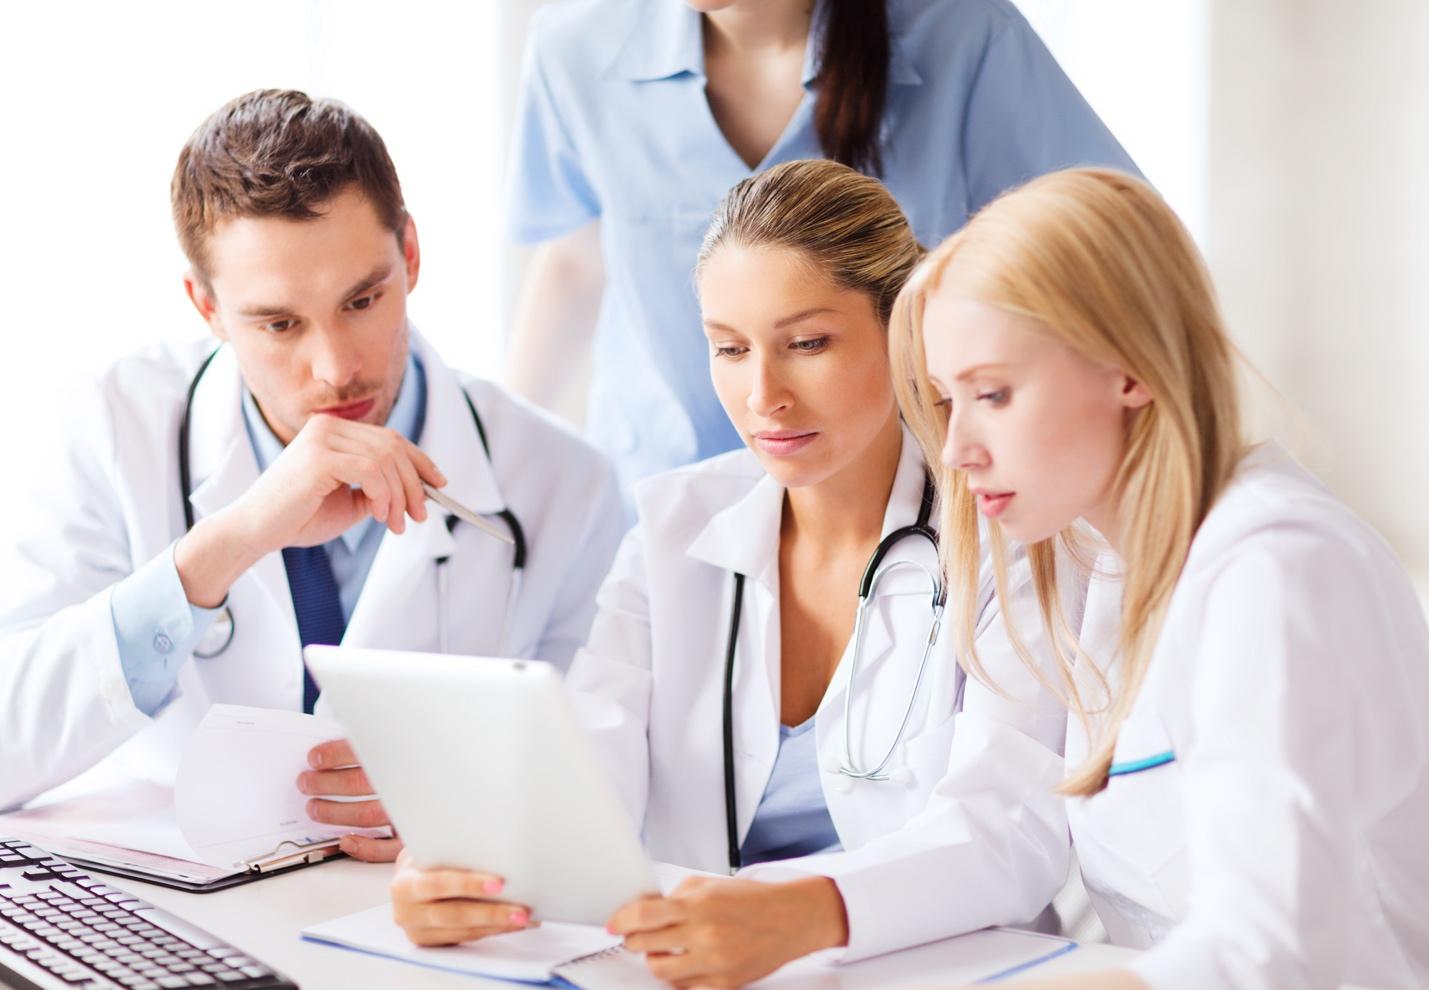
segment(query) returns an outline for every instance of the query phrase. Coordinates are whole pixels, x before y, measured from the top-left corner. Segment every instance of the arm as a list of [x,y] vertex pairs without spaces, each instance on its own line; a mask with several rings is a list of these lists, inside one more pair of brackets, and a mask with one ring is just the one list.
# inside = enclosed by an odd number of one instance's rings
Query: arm
[[[842,896],[848,919],[848,944],[840,958],[848,962],[993,925],[1029,922],[1048,904],[1067,876],[1069,847],[1063,799],[1053,791],[1064,775],[1060,750],[1065,728],[1065,711],[1016,657],[1006,632],[1006,617],[989,601],[976,640],[980,656],[992,680],[1008,698],[970,678],[951,744],[946,770],[923,811],[898,830],[852,850],[754,867],[743,874],[762,880],[814,874],[833,878]],[[1025,562],[1015,564],[1009,588],[1015,627],[1031,652],[1050,673],[1051,661]]]
[[594,222],[537,247],[528,269],[517,310],[508,359],[507,382],[511,389],[534,403],[577,420],[583,411],[578,408],[605,283],[598,222]]
[[968,209],[970,216],[1002,192],[1042,174],[1075,166],[1108,166],[1139,175],[1137,167],[1057,63],[1030,25],[1014,10],[1008,10],[1006,21],[995,31],[986,48],[962,115],[962,165],[967,179]]

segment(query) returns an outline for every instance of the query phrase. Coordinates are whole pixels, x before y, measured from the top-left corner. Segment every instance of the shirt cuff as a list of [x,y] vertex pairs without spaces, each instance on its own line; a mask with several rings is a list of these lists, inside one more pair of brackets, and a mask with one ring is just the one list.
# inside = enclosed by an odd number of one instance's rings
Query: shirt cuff
[[208,609],[190,604],[182,587],[174,557],[176,541],[147,564],[115,585],[110,604],[121,666],[135,706],[146,715],[154,716],[173,698],[179,671],[223,607]]

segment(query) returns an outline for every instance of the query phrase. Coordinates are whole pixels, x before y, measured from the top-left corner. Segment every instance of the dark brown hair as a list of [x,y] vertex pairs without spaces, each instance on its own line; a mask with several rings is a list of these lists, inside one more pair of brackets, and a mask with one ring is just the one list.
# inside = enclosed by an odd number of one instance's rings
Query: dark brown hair
[[814,112],[814,125],[823,153],[829,158],[871,175],[883,174],[879,135],[887,95],[891,47],[886,0],[826,0],[827,10],[819,50],[818,96]]
[[886,327],[895,300],[923,254],[908,221],[891,193],[877,180],[833,161],[817,159],[783,163],[742,181],[731,190],[714,215],[701,246],[696,265],[697,275],[718,247],[729,242],[749,247],[770,246],[795,250],[838,287],[866,293]]
[[206,253],[207,238],[219,222],[233,217],[280,217],[305,221],[322,216],[321,206],[350,185],[355,185],[369,198],[382,222],[402,241],[407,217],[397,173],[380,136],[364,119],[338,100],[314,99],[296,90],[253,90],[229,102],[206,119],[190,137],[180,153],[171,184],[172,211],[181,247],[198,277],[206,283],[209,278]]

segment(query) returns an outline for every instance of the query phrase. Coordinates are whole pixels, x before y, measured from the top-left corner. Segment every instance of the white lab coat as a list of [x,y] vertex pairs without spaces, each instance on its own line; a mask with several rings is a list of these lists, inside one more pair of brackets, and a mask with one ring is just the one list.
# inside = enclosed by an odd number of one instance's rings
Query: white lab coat
[[[735,571],[746,575],[733,696],[738,832],[742,845],[776,760],[780,719],[779,533],[784,490],[747,451],[738,451],[646,480],[635,490],[640,521],[624,542],[603,588],[589,645],[577,655],[568,678],[580,711],[655,859],[714,872],[728,869],[722,746],[722,691]],[[853,780],[836,772],[844,759],[844,703],[851,648],[847,647],[814,719],[824,797],[845,852],[752,867],[749,874],[770,880],[817,873],[835,878],[846,903],[851,935],[844,959],[856,959],[992,924],[1030,919],[1042,910],[1065,879],[1069,856],[1063,802],[1052,790],[1061,778],[1065,712],[1014,659],[988,581],[978,639],[981,658],[1011,697],[1004,699],[959,672],[951,627],[939,637],[889,781]],[[887,576],[869,612],[865,650],[853,704],[855,758],[866,769],[882,757],[902,720],[931,622],[930,580],[910,568]],[[913,523],[920,503],[924,472],[917,446],[907,432],[882,532]],[[936,570],[936,555],[927,540],[901,541],[887,560],[915,559]],[[1015,596],[1031,609],[1022,624],[1031,629],[1035,616],[1022,565]]]
[[[1152,988],[1318,988],[1346,983],[1375,988],[1429,987],[1429,631],[1415,593],[1388,545],[1275,446],[1253,450],[1197,532],[1134,710],[1118,735],[1116,764],[1173,751],[1176,759],[1164,766],[1112,778],[1103,793],[1069,803],[1070,825],[1087,889],[1114,943],[1152,949],[1131,965]],[[1120,591],[1114,580],[1096,579],[1090,589],[1081,641],[1099,664],[1114,656]],[[1072,718],[1067,743],[1068,767],[1077,766],[1087,751],[1086,734]]]
[[[176,451],[186,391],[212,340],[153,347],[113,366],[91,392],[54,467],[22,475],[27,482],[43,483],[19,544],[0,548],[21,597],[0,604],[0,694],[6,705],[0,728],[0,807],[20,803],[99,763],[163,782],[171,780],[189,734],[213,702],[301,710],[303,678],[299,636],[281,554],[269,554],[235,582],[227,598],[237,626],[233,644],[215,659],[187,658],[178,678],[178,697],[151,719],[134,706],[122,673],[110,604],[113,584],[166,552],[184,530]],[[588,633],[596,591],[626,527],[615,478],[605,459],[563,426],[486,381],[459,378],[415,332],[411,344],[424,366],[428,400],[420,445],[449,477],[448,493],[481,514],[510,507],[524,529],[530,552],[508,618],[505,614],[513,576],[513,548],[464,523],[449,531],[439,510],[399,537],[385,532],[342,641],[348,645],[434,651],[438,648],[437,558],[448,557],[448,649],[454,653],[541,658],[564,667]],[[258,469],[241,413],[241,376],[231,348],[224,348],[204,375],[192,405],[192,504],[199,519],[227,506],[256,480]],[[461,390],[471,395],[492,447],[488,460]]]

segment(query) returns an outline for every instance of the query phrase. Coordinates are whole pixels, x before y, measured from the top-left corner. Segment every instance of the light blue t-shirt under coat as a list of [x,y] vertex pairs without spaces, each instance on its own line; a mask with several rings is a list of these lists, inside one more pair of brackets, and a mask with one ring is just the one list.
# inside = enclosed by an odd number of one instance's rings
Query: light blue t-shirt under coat
[[764,862],[839,850],[841,843],[827,807],[822,788],[814,716],[795,727],[780,725],[780,743],[774,766],[754,818],[741,848],[741,866]]
[[[111,614],[117,639],[120,663],[136,707],[150,717],[158,713],[171,698],[180,670],[222,609],[193,606],[186,598],[173,557],[176,541],[167,550],[115,585],[111,598]],[[384,527],[370,516],[324,546],[338,587],[344,620],[350,619],[382,539]],[[425,414],[426,392],[424,371],[414,355],[410,355],[402,384],[386,424],[416,443]],[[283,446],[266,422],[247,388],[243,392],[243,420],[261,474],[282,454]]]
[[[823,157],[813,126],[821,4],[805,55],[802,103],[764,161],[752,170],[732,149],[714,119],[707,101],[701,16],[680,0],[568,0],[538,8],[531,23],[510,168],[508,232],[520,243],[548,240],[599,220],[606,283],[599,313],[587,424],[593,441],[616,461],[625,487],[638,478],[737,448],[741,442],[713,392],[692,273],[707,222],[728,189],[748,176],[783,161]],[[891,43],[890,82],[882,130],[883,180],[904,209],[921,244],[935,246],[1001,192],[1039,174],[1079,164],[1136,169],[1010,0],[888,0]]]

